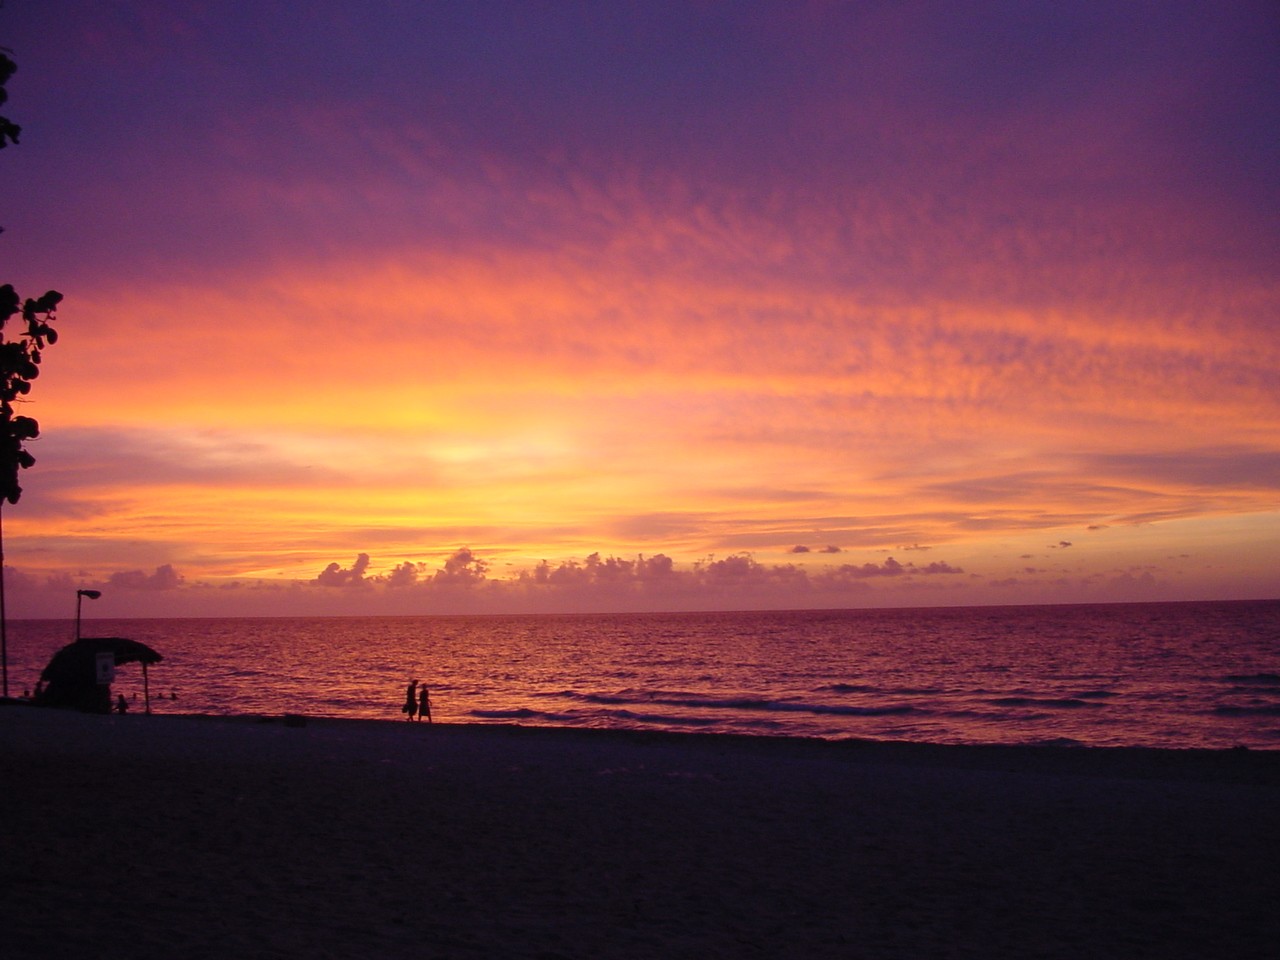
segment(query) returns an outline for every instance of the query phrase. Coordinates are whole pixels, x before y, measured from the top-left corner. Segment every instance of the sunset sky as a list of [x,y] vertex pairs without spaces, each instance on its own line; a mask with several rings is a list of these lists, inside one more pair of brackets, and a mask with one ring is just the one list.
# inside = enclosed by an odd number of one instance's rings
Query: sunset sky
[[2,513],[10,616],[73,616],[77,586],[103,590],[86,617],[885,606],[1280,597],[1280,7],[1259,2],[496,2],[263,3],[186,0],[8,0],[0,10],[0,42],[19,64],[3,113],[23,127],[20,145],[0,151],[0,278],[27,296],[62,290],[59,334],[24,411],[42,424],[21,501]]

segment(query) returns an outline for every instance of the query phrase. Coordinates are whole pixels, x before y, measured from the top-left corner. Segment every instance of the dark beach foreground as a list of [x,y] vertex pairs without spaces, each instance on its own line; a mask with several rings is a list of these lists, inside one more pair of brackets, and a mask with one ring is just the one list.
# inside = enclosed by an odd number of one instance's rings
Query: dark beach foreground
[[1274,957],[1280,940],[1280,753],[947,747],[364,721],[89,715],[14,706],[0,709],[0,772],[3,778],[0,942],[9,956],[600,958],[685,957]]

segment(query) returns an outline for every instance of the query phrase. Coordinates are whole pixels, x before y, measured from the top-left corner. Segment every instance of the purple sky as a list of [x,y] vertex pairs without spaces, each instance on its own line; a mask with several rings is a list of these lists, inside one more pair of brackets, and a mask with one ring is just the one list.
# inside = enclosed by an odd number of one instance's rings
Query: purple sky
[[[331,3],[8,1],[0,11],[0,41],[19,63],[5,113],[24,127],[20,146],[3,151],[2,278],[27,295],[55,286],[68,297],[31,409],[44,428],[22,502],[4,516],[19,610],[57,616],[78,584],[111,588],[98,612],[331,612],[1012,602],[1260,596],[1280,594],[1280,354],[1276,336],[1280,239],[1280,13],[1275,3]],[[675,577],[656,587],[647,559],[659,555]]]

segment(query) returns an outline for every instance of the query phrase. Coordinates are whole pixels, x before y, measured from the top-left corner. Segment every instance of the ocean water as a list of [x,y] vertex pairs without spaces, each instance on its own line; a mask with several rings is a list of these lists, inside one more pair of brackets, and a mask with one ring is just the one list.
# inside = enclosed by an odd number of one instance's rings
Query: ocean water
[[[85,621],[85,636],[125,636],[148,643],[165,657],[148,671],[153,712],[323,716],[398,719],[406,683],[413,677],[430,684],[435,721],[664,730],[832,738],[860,738],[951,743],[1046,743],[1117,746],[1280,748],[1280,601],[934,609],[539,616],[122,620]],[[21,621],[8,625],[10,694],[33,688],[48,657],[73,638],[74,624],[64,621]],[[142,668],[122,665],[112,690],[142,706]]]

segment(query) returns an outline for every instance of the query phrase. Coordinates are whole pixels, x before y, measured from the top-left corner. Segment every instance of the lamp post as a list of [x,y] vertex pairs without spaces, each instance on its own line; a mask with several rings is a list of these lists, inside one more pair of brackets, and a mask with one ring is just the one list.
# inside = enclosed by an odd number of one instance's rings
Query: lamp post
[[77,591],[76,635],[77,642],[81,637],[81,606],[83,598],[87,597],[90,599],[95,600],[101,597],[101,591],[90,589],[81,589]]

